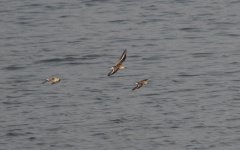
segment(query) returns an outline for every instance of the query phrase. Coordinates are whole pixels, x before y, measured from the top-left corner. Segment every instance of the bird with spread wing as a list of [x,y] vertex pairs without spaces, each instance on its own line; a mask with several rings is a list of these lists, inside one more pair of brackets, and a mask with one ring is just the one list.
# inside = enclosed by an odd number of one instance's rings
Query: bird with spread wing
[[140,88],[145,85],[148,84],[149,80],[150,79],[143,79],[145,80],[141,80],[137,82],[136,81],[136,86],[131,90],[133,91]]
[[108,74],[108,76],[110,76],[114,74],[119,70],[125,69],[126,68],[123,64],[124,60],[125,62],[126,57],[127,49],[125,49],[118,61],[115,65],[111,67],[111,70]]

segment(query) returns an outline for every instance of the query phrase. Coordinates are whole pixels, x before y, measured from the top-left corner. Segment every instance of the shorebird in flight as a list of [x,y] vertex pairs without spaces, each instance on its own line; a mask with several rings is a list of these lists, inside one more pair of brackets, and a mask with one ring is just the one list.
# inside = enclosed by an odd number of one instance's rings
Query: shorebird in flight
[[138,84],[131,90],[133,91],[140,88],[145,85],[148,84],[149,80],[147,79],[143,79],[145,80],[141,80],[135,83]]
[[125,62],[126,57],[127,49],[125,49],[118,61],[115,65],[111,67],[111,70],[108,74],[108,76],[110,76],[114,74],[119,70],[125,69],[126,68],[123,64],[124,60]]
[[60,78],[56,76],[51,76],[53,77],[48,78],[41,83],[43,84],[47,82],[52,83],[50,84],[55,84],[60,82],[62,80]]

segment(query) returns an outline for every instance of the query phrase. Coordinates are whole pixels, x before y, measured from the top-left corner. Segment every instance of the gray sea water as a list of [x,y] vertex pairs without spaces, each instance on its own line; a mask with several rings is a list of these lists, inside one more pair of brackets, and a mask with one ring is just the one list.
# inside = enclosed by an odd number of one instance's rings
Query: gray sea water
[[[240,2],[236,0],[207,0],[203,1],[191,0],[141,0],[137,1],[129,0],[54,0],[0,0],[0,150],[7,150],[240,150],[240,21]],[[114,64],[125,48],[129,50],[125,64],[127,69],[119,71],[115,75],[108,77],[109,68]],[[58,75],[63,79],[58,85],[41,84],[42,81],[52,75]],[[135,82],[146,78],[150,79],[150,83],[144,87],[133,92],[130,90],[135,86]]]

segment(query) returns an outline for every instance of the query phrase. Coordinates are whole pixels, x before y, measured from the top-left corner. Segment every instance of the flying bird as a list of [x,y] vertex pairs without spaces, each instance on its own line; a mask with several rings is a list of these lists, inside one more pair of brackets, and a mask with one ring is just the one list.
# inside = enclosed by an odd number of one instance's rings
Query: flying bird
[[123,64],[124,60],[125,62],[126,57],[127,49],[125,49],[118,61],[115,65],[111,67],[111,70],[108,74],[108,76],[110,76],[114,74],[119,70],[125,69],[126,68]]
[[43,84],[47,82],[52,83],[50,84],[55,84],[60,82],[62,80],[60,78],[56,76],[52,76],[52,77],[46,79],[41,83]]
[[145,80],[141,80],[135,83],[138,84],[131,90],[133,91],[140,88],[145,85],[148,84],[149,80],[150,79],[143,79]]

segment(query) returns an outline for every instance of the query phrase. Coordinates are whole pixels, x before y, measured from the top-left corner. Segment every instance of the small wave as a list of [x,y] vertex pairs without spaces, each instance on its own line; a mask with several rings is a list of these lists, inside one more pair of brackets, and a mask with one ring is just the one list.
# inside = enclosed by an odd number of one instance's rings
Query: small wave
[[27,139],[31,141],[36,140],[36,137],[30,137]]
[[99,58],[104,55],[92,54],[87,54],[89,55],[85,55],[80,59],[94,59]]
[[28,132],[22,133],[14,131],[13,132],[11,131],[7,133],[6,136],[23,136],[32,134],[34,133]]
[[13,71],[14,70],[18,70],[26,68],[25,67],[17,65],[9,65],[9,66],[2,68],[5,70]]
[[46,59],[34,62],[37,63],[43,63],[58,62],[73,61],[81,59],[82,58],[69,57],[65,57],[67,58],[56,58]]
[[84,62],[80,62],[80,61],[87,60],[93,60],[98,58],[102,56],[101,55],[93,54],[89,55],[84,55],[81,57],[76,57],[70,56],[63,58],[57,58],[45,59],[34,62],[37,64],[40,63],[45,63],[60,62],[65,62],[75,64],[84,64]]
[[201,53],[194,53],[190,54],[195,58],[204,57],[209,57],[213,55],[215,53],[207,52],[203,52]]
[[[2,102],[2,104],[9,105],[10,105],[23,104],[21,102],[13,101],[6,101]],[[16,96],[16,98],[17,98],[17,97]]]
[[108,22],[112,23],[121,24],[129,22],[129,20],[112,20]]
[[186,32],[201,32],[200,29],[191,27],[186,27],[178,29]]
[[118,123],[123,123],[127,121],[127,119],[123,118],[119,118],[117,119],[111,119],[110,122],[120,124]]
[[191,74],[183,73],[179,73],[178,76],[181,77],[195,77],[203,75],[204,74]]

